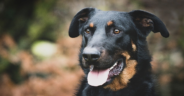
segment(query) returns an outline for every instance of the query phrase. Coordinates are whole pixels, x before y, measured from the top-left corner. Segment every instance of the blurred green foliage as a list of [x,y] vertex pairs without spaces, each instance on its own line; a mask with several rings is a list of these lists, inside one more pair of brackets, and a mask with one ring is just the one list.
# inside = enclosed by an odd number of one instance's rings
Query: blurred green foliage
[[56,1],[57,0],[32,0],[28,1],[22,0],[18,0],[14,1],[10,0],[3,0],[5,1],[1,1],[2,10],[0,13],[1,16],[0,21],[0,34],[9,33],[14,39],[18,45],[19,48],[24,49],[29,49],[32,43],[39,39],[44,40],[55,41],[57,37],[57,31],[56,31],[58,27],[61,27],[59,23],[62,21],[60,20],[54,12],[54,8]]
[[[62,20],[58,18],[56,14],[54,12],[54,7],[56,4],[56,0],[32,0],[28,1],[22,0],[18,0],[14,1],[10,0],[3,0],[1,1],[0,2],[0,8],[1,6],[0,14],[1,18],[0,19],[0,37],[1,37],[5,34],[9,34],[13,39],[16,44],[17,48],[13,48],[8,45],[2,43],[2,47],[10,54],[14,55],[20,51],[21,50],[30,50],[31,47],[34,42],[37,42],[37,40],[44,40],[48,41],[55,42],[57,38],[58,31],[57,31],[60,26],[60,22],[62,22]],[[12,62],[11,60],[4,58],[0,56],[0,76],[3,72],[7,72],[15,83],[20,83],[21,81],[20,71],[21,65],[17,62]]]

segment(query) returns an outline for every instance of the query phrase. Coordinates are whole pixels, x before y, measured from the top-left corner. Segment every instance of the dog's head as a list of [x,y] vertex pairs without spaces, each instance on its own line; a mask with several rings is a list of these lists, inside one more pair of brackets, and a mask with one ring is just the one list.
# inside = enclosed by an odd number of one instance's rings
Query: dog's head
[[[139,10],[135,10],[130,12],[104,11],[98,10],[94,8],[85,8],[78,12],[74,17],[71,23],[69,30],[69,36],[73,38],[78,36],[82,34],[83,41],[82,39],[81,59],[81,63],[82,68],[87,70],[86,73],[89,85],[93,86],[97,86],[106,85],[105,88],[115,88],[115,90],[120,89],[126,87],[126,85],[136,72],[137,58],[138,60],[137,52],[139,48],[138,43],[146,40],[146,36],[152,31],[156,33],[156,32],[160,32],[163,37],[168,37],[169,35],[168,31],[163,23],[159,18],[152,14],[144,11]],[[140,48],[141,50],[145,48]]]

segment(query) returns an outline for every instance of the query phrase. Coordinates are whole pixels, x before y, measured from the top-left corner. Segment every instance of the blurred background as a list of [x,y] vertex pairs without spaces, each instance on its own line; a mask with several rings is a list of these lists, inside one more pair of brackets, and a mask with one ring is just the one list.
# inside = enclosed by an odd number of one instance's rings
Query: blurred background
[[158,96],[184,96],[184,24],[184,0],[0,0],[0,96],[73,96],[81,78],[84,74],[78,65],[78,55],[81,42],[81,37],[73,38],[69,38],[68,33],[69,25],[74,15],[80,10],[85,7],[94,7],[105,11],[109,10],[122,11],[129,11],[137,9],[140,9],[148,11],[158,16],[166,25],[170,33],[170,38],[164,38],[158,33],[152,33],[147,37],[150,52],[153,57],[152,64],[156,85],[156,89]]

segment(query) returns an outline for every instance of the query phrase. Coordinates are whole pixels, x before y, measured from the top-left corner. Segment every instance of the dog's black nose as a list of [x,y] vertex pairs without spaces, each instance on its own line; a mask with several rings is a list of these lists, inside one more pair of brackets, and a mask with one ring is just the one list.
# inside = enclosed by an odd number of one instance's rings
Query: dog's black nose
[[84,59],[87,61],[97,61],[98,60],[100,56],[100,52],[95,48],[90,48],[86,47],[83,52],[83,54],[82,54]]

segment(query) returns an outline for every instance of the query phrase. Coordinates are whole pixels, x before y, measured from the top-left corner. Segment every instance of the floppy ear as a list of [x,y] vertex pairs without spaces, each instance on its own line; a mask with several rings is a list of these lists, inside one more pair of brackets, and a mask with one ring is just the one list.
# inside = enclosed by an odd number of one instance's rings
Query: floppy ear
[[160,32],[162,36],[167,38],[168,36],[169,38],[169,33],[164,24],[158,17],[148,12],[140,10],[136,10],[129,12],[129,13],[133,19],[134,22],[137,27],[143,32],[147,32],[148,33],[143,33],[147,36],[150,31],[153,31],[155,33]]
[[73,19],[70,25],[69,30],[69,36],[73,38],[79,36],[80,35],[79,30],[79,23],[85,23],[89,18],[90,13],[94,11],[96,9],[94,8],[85,8],[83,9],[76,14]]

